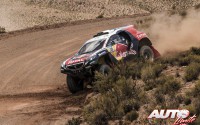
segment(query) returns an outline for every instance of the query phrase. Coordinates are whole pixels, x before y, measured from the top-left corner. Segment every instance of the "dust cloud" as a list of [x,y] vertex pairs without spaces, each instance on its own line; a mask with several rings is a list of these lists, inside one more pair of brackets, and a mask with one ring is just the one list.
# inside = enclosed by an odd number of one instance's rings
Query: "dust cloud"
[[161,54],[165,54],[168,52],[173,51],[182,51],[190,48],[191,47],[199,47],[200,45],[200,10],[196,10],[192,9],[187,11],[187,15],[185,16],[177,15],[173,15],[169,16],[169,14],[159,14],[152,16],[154,17],[154,21],[150,28],[150,34],[155,40],[154,46],[156,47]]

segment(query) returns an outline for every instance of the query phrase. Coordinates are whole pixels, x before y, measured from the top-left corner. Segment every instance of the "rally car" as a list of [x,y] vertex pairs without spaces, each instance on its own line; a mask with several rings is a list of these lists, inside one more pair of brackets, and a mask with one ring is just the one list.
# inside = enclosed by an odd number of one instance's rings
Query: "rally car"
[[91,82],[94,77],[95,73],[95,71],[98,71],[104,74],[107,74],[112,67],[119,61],[121,60],[125,60],[132,57],[139,57],[141,56],[148,60],[152,61],[159,56],[160,56],[159,52],[152,46],[152,43],[144,32],[141,32],[135,29],[136,28],[132,25],[128,25],[130,26],[121,27],[109,30],[103,31],[98,33],[91,39],[86,42],[75,55],[70,58],[69,58],[62,63],[61,68],[61,73],[67,74],[66,83],[67,81],[68,88],[70,92],[75,93],[83,89],[84,83],[85,82]]

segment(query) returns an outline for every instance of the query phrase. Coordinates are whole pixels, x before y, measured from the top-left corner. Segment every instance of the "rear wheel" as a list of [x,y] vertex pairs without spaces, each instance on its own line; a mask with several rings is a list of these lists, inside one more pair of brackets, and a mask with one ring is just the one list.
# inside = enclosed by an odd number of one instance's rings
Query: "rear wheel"
[[73,77],[69,75],[67,75],[67,79],[66,80],[68,88],[71,93],[75,93],[79,91],[83,90],[83,80],[82,80],[78,78]]
[[154,52],[153,51],[149,46],[145,45],[141,47],[140,50],[140,56],[144,58],[145,60],[154,61]]

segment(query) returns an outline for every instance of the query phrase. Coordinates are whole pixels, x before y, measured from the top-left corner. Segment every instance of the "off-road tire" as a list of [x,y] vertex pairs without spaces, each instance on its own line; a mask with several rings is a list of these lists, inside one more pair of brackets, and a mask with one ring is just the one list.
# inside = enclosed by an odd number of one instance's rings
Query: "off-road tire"
[[105,75],[109,73],[110,71],[110,66],[109,66],[105,64],[104,64],[100,66],[99,71],[101,73]]
[[67,75],[66,80],[68,88],[71,93],[75,93],[79,91],[83,90],[83,80],[81,80],[77,78],[73,77],[69,75]]
[[145,45],[141,47],[139,51],[140,57],[143,57],[145,60],[154,61],[154,52],[153,51],[149,46]]

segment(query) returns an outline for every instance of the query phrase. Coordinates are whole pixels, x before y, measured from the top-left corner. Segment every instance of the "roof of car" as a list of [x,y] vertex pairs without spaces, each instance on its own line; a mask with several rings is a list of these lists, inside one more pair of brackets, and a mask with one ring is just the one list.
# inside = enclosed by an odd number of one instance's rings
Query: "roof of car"
[[98,33],[95,35],[94,36],[94,37],[86,42],[87,43],[98,40],[106,39],[115,34],[120,30],[123,30],[129,27],[133,27],[133,25],[127,25],[129,26],[120,27],[108,30],[103,31]]

